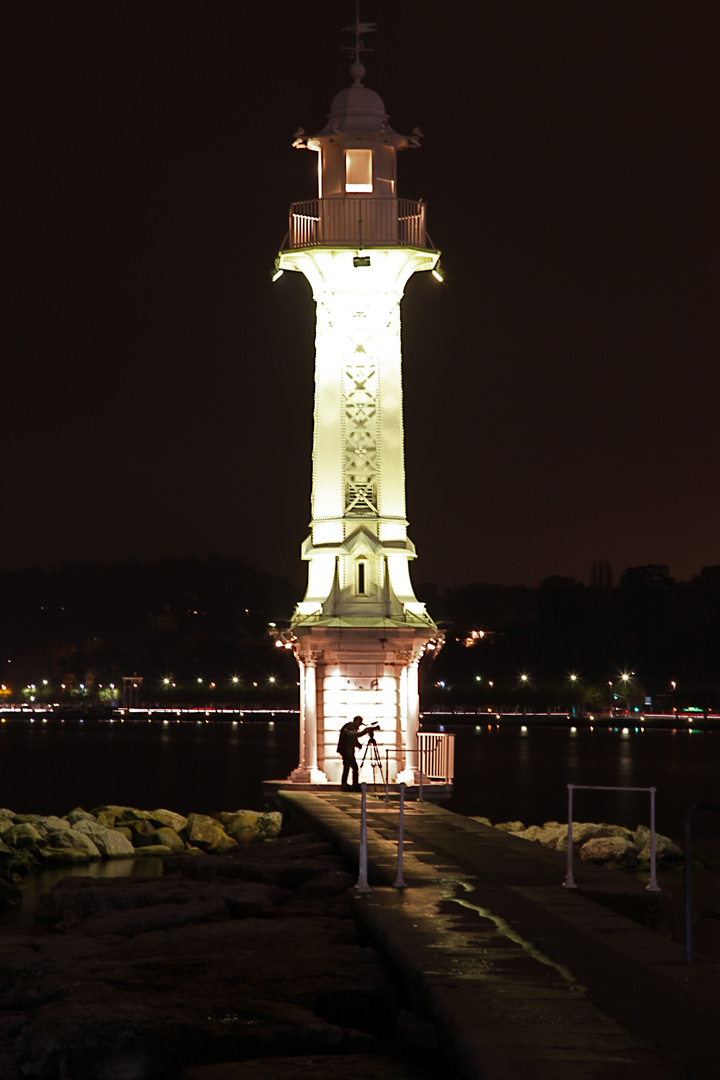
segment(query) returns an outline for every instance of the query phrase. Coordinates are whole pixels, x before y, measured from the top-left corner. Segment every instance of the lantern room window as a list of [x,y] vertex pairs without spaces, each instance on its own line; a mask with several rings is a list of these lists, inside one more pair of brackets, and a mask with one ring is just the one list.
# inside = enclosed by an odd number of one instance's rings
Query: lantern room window
[[372,150],[355,148],[345,150],[345,190],[349,193],[364,193],[373,191],[372,161]]

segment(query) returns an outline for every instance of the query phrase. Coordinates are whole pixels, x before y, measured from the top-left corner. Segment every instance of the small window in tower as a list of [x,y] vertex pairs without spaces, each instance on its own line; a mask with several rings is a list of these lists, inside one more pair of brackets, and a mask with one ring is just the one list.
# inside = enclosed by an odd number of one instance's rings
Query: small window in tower
[[345,192],[373,192],[372,171],[372,149],[347,149],[345,153]]
[[367,562],[363,559],[356,562],[356,590],[358,595],[367,595]]

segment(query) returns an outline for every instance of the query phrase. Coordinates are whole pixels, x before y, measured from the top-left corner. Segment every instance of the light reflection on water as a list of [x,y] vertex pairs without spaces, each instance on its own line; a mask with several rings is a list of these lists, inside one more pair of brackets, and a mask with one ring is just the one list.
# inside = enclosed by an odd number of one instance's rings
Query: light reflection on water
[[[261,780],[286,778],[298,762],[298,719],[283,719],[271,725],[262,721],[115,723],[71,720],[34,724],[18,720],[0,725],[0,805],[21,813],[64,814],[78,805],[88,810],[108,802],[148,809],[163,807],[182,813],[265,808]],[[442,725],[456,736],[455,795],[445,806],[463,814],[487,816],[491,821],[522,820],[526,825],[567,819],[567,784],[657,787],[657,830],[681,841],[684,817],[695,803],[717,801],[717,778],[720,773],[720,732],[689,733],[685,728],[678,731],[615,727],[600,723],[576,729],[521,726],[493,719],[489,722]],[[649,795],[645,792],[581,792],[575,793],[575,820],[609,821],[632,828],[649,822]],[[720,822],[713,814],[701,814],[693,821],[698,853],[716,863]],[[111,876],[127,872],[126,860],[73,868],[72,872]],[[66,867],[39,874],[32,888],[43,891],[69,872]],[[154,871],[149,860],[134,860],[131,872],[144,875]],[[700,939],[717,932],[718,924],[699,925]],[[720,907],[720,897],[699,897],[705,906]],[[423,730],[438,730],[428,717]],[[35,906],[32,894],[22,907]]]

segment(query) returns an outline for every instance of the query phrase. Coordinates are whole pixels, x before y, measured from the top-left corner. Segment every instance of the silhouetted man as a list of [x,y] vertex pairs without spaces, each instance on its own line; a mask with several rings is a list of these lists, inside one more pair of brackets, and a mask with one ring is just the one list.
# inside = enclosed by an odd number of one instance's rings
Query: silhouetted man
[[344,790],[350,790],[350,786],[347,782],[350,771],[352,770],[353,779],[352,790],[359,790],[359,771],[355,756],[355,750],[361,746],[359,739],[361,734],[367,734],[369,729],[360,733],[359,729],[364,722],[362,716],[355,716],[352,721],[347,723],[341,728],[337,750],[343,761],[343,766],[341,786]]

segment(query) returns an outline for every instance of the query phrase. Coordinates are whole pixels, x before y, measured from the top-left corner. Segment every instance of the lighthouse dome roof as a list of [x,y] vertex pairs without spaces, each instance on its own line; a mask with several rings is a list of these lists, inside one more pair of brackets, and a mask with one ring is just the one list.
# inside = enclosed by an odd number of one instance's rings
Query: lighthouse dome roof
[[418,145],[416,138],[403,136],[399,134],[390,127],[384,104],[379,94],[363,85],[361,80],[365,72],[364,67],[358,61],[350,68],[354,82],[336,94],[332,102],[326,125],[318,134],[295,145],[304,145],[316,150],[325,141],[332,141],[336,136],[375,137],[400,149],[410,145]]
[[340,91],[333,100],[328,120],[327,128],[338,132],[379,133],[387,128],[388,117],[382,100],[376,92],[359,84],[354,84]]

